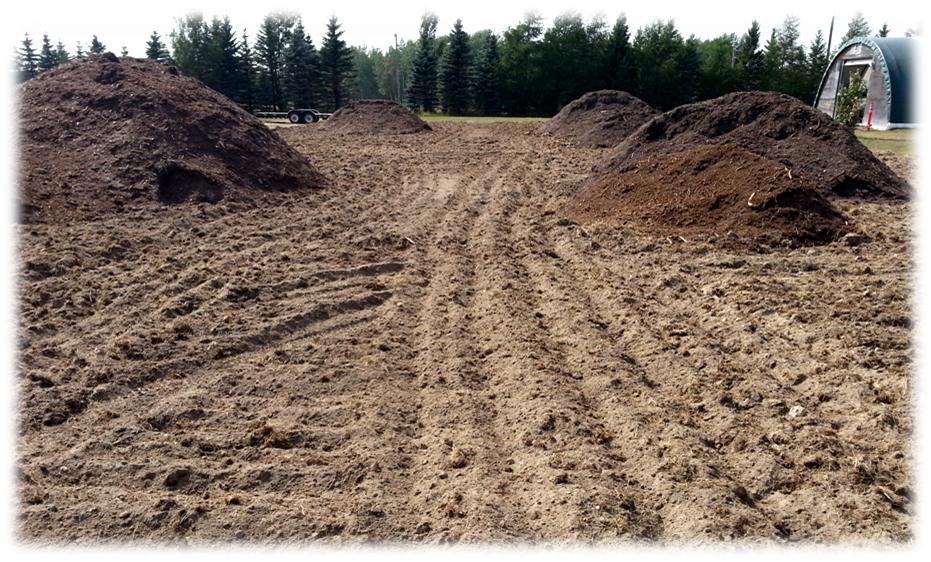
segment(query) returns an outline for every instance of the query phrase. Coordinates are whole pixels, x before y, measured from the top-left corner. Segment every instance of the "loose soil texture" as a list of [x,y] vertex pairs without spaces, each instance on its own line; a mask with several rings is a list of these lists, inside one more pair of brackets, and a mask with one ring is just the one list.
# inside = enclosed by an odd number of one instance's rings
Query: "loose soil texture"
[[335,188],[270,194],[275,205],[247,206],[229,202],[173,205],[156,214],[140,209],[94,221],[20,225],[17,476],[19,537],[25,541],[356,543],[482,541],[619,542],[640,541],[891,542],[909,540],[913,523],[910,209],[908,201],[842,199],[837,203],[865,240],[793,249],[734,250],[703,240],[682,241],[611,224],[577,225],[560,212],[603,151],[564,146],[566,142],[536,134],[537,124],[439,124],[430,135],[335,136],[316,126],[291,127],[281,133],[300,153],[312,155]]
[[827,115],[787,95],[769,92],[737,92],[707,101],[681,106],[651,119],[620,144],[600,167],[610,169],[650,156],[685,150],[709,143],[724,143],[736,145],[766,158],[780,162],[789,168],[794,176],[819,183],[823,192],[841,195],[880,196],[903,198],[908,196],[910,189],[905,182],[869,151],[849,130],[830,119]]
[[580,146],[596,148],[615,146],[658,112],[638,98],[626,92],[614,90],[601,90],[587,93],[568,104],[543,127],[545,132],[571,141]]
[[714,237],[723,236],[726,243],[779,244],[793,245],[830,242],[838,238],[848,230],[846,218],[820,193],[812,181],[793,177],[782,164],[761,157],[733,145],[707,145],[695,149],[646,158],[611,171],[588,183],[569,205],[569,215],[584,221],[601,220],[618,221],[655,235]]
[[376,135],[411,134],[432,130],[430,126],[418,116],[398,103],[387,100],[360,100],[351,102],[337,110],[330,118],[325,121],[324,128],[329,132],[351,134]]
[[179,75],[176,68],[145,59],[121,58],[108,53],[56,67],[19,87],[21,196],[21,221],[56,222],[96,218],[140,208],[190,200],[217,201],[225,198],[245,202],[259,196],[261,191],[280,191],[321,186],[326,182],[305,157],[289,146],[274,132],[230,100],[196,80]]

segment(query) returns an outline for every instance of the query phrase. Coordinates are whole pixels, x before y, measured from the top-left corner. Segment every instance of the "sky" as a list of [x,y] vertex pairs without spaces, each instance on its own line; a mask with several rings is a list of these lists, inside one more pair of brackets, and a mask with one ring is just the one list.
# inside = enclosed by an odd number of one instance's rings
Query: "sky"
[[258,2],[203,0],[184,1],[166,0],[134,4],[127,2],[62,2],[53,0],[42,2],[42,10],[31,9],[33,5],[17,2],[4,8],[12,17],[3,18],[8,48],[13,50],[27,31],[39,43],[46,32],[53,42],[62,41],[71,53],[79,40],[85,47],[95,33],[110,51],[118,52],[125,44],[131,56],[144,56],[145,43],[152,31],[158,31],[166,40],[176,18],[194,10],[202,11],[206,17],[228,15],[236,29],[247,28],[251,37],[265,14],[275,10],[290,10],[298,12],[318,46],[330,15],[336,15],[345,30],[344,37],[350,45],[386,48],[393,43],[395,33],[401,39],[416,39],[421,14],[430,9],[440,17],[439,33],[447,33],[457,18],[462,19],[466,31],[489,29],[499,32],[518,22],[526,12],[536,10],[549,25],[554,16],[573,10],[587,19],[600,14],[612,23],[621,12],[625,12],[632,31],[657,19],[673,19],[682,35],[708,39],[730,32],[743,33],[754,19],[760,21],[764,38],[790,14],[800,19],[801,41],[807,44],[821,28],[826,36],[831,19],[835,15],[835,40],[846,32],[847,22],[861,10],[875,31],[886,21],[895,36],[920,25],[912,2],[888,0],[882,2],[787,0],[776,2],[748,2],[742,7],[737,2],[687,1],[620,2],[605,0],[518,0],[509,2],[481,0],[446,2],[431,0],[413,0],[316,2],[285,0]]

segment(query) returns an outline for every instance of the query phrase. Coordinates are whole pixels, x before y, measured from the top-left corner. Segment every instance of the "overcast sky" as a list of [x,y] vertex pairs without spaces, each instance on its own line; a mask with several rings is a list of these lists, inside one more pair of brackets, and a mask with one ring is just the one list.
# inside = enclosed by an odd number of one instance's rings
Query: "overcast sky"
[[536,10],[549,25],[553,17],[568,11],[576,11],[587,19],[599,14],[612,22],[621,12],[625,12],[632,30],[658,19],[673,19],[684,37],[692,34],[705,39],[731,32],[743,33],[754,18],[761,22],[764,38],[789,15],[799,16],[802,41],[807,44],[819,28],[826,36],[832,15],[836,17],[835,39],[845,33],[847,24],[856,11],[862,11],[875,31],[886,21],[896,36],[920,25],[914,3],[897,0],[885,0],[881,2],[789,0],[752,2],[738,8],[738,2],[683,1],[533,0],[500,1],[472,0],[445,2],[430,0],[388,0],[380,2],[356,0],[329,2],[274,0],[267,2],[161,0],[141,2],[46,1],[40,3],[14,2],[6,8],[14,16],[4,22],[9,48],[15,46],[27,31],[38,43],[46,32],[54,42],[62,41],[72,53],[77,40],[86,46],[94,33],[111,51],[118,52],[124,44],[132,56],[143,56],[145,41],[154,29],[167,38],[176,17],[193,10],[202,11],[206,17],[228,15],[237,31],[247,27],[252,38],[263,16],[270,11],[280,9],[298,11],[318,47],[330,14],[336,15],[343,25],[345,39],[352,45],[385,48],[393,43],[394,34],[403,39],[416,38],[420,16],[428,9],[438,13],[441,33],[447,33],[457,18],[461,18],[467,31],[490,29],[499,32],[518,22],[527,11]]

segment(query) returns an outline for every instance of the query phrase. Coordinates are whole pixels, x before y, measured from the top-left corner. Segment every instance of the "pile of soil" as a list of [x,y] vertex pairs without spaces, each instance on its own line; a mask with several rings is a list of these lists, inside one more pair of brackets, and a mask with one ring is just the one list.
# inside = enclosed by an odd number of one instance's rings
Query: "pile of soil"
[[349,103],[336,111],[325,123],[326,131],[352,134],[412,134],[432,130],[431,126],[408,109],[395,102],[387,100],[358,100]]
[[600,90],[587,93],[567,105],[547,123],[544,131],[552,135],[568,139],[580,146],[595,148],[615,146],[658,112],[638,98],[626,92],[615,90]]
[[811,180],[824,191],[844,196],[882,196],[904,199],[909,191],[907,184],[886,165],[878,159],[848,130],[823,113],[790,96],[769,92],[736,92],[715,99],[682,106],[653,118],[620,143],[601,169],[613,169],[649,156],[686,150],[709,143],[726,143],[736,145],[766,158],[780,162],[791,170],[793,175]]
[[108,53],[57,67],[23,84],[19,89],[21,160],[21,220],[47,222],[98,217],[154,202],[173,203],[188,201],[250,200],[257,190],[282,191],[323,186],[326,181],[310,162],[249,113],[224,96],[192,78],[181,76],[176,68],[145,59],[121,58]]
[[574,199],[569,208],[570,216],[588,220],[622,221],[651,234],[663,236],[694,236],[727,235],[726,240],[772,244],[785,243],[792,245],[830,242],[847,232],[845,217],[819,192],[812,179],[790,175],[785,166],[732,145],[706,145],[686,151],[649,157],[613,170],[590,182]]

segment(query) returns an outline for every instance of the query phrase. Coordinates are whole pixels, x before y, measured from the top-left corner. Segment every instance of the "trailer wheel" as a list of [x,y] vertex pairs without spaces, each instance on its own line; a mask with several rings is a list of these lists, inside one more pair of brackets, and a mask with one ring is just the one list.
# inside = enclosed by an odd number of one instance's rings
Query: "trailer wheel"
[[307,112],[302,115],[301,121],[306,124],[308,124],[316,122],[316,117],[313,113]]
[[289,112],[288,117],[289,121],[293,124],[297,124],[301,122],[301,116],[299,113],[295,112]]

